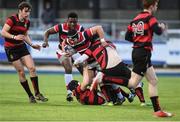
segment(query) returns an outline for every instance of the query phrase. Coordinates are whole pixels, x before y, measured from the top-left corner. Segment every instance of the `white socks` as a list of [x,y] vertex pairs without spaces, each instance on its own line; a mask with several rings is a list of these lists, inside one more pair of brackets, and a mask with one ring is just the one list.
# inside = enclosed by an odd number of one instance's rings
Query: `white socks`
[[[66,86],[67,87],[69,83],[73,80],[73,78],[72,74],[64,74],[64,78]],[[69,90],[67,90],[68,95],[70,93],[72,92]]]

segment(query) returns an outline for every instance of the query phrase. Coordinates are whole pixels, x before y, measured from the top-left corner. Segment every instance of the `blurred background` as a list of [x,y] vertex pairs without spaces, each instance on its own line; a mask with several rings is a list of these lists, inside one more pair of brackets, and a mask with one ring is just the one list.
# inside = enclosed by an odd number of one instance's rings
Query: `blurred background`
[[[31,22],[31,27],[29,33],[32,39],[36,43],[43,43],[43,36],[45,29],[46,29],[56,24],[64,22],[67,18],[68,12],[76,12],[79,17],[79,23],[83,25],[86,28],[99,24],[103,26],[105,33],[106,39],[113,41],[115,43],[120,54],[126,63],[131,64],[131,49],[132,44],[124,40],[124,37],[128,23],[142,10],[141,0],[25,0],[32,4],[33,8],[30,18]],[[155,15],[159,21],[167,24],[168,30],[161,36],[155,36],[153,40],[154,48],[152,60],[154,65],[164,67],[180,67],[180,0],[160,0],[158,12]],[[50,37],[50,47],[46,49],[43,49],[39,52],[36,51],[29,48],[33,57],[37,63],[42,64],[58,64],[55,52],[57,48],[58,42],[58,35],[54,35]],[[7,17],[13,13],[17,13],[17,5],[23,0],[0,0],[0,27],[1,29]],[[3,39],[0,35],[0,63],[8,63],[4,52],[3,43]]]

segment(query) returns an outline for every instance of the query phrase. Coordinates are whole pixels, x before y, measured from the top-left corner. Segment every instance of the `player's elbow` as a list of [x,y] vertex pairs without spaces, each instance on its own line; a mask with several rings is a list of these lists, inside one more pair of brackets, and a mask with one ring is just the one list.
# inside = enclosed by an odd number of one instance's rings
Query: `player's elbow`
[[47,29],[44,33],[44,35],[49,35],[49,31]]
[[50,33],[49,30],[46,30],[44,33],[45,38],[46,37],[49,37]]

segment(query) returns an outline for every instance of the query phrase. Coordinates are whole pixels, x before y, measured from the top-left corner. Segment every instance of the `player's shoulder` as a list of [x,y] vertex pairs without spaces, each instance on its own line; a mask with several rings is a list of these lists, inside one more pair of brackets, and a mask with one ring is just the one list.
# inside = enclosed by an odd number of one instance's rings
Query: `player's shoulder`
[[7,17],[6,21],[6,25],[7,24],[11,26],[16,23],[17,23],[18,19],[18,18],[17,14],[12,14],[12,15]]
[[63,31],[64,32],[68,32],[68,24],[65,22],[59,25],[59,29]]
[[7,19],[11,19],[13,21],[17,21],[18,19],[17,14],[13,14],[9,16],[8,15]]
[[80,32],[84,31],[84,27],[78,23],[76,27],[76,30]]

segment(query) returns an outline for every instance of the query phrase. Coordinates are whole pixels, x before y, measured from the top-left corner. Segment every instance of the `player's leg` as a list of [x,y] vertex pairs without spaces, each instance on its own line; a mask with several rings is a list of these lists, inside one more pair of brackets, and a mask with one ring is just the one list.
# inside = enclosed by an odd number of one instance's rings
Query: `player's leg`
[[73,101],[73,99],[72,92],[68,89],[67,85],[68,87],[69,81],[70,83],[73,79],[72,72],[72,65],[71,58],[66,58],[61,62],[60,62],[64,68],[65,71],[64,78],[67,91],[67,95],[66,100],[69,101]]
[[105,98],[107,102],[108,103],[112,103],[109,105],[113,105],[116,104],[117,98],[117,96],[112,87],[112,84],[102,84],[101,82],[100,87],[101,91]]
[[[72,55],[72,62],[73,64],[75,60],[81,56],[81,54],[80,53],[76,53]],[[83,64],[76,66],[77,69],[82,76],[83,74]]]
[[149,94],[154,110],[154,115],[158,117],[170,117],[173,115],[170,113],[162,111],[159,103],[158,97],[158,93],[157,82],[158,82],[157,77],[154,70],[153,66],[152,66],[148,68],[146,73],[145,76],[148,81],[149,89],[148,87]]
[[83,67],[83,82],[81,84],[81,90],[85,90],[87,87],[87,86],[91,84],[93,79],[95,75],[95,74],[94,70],[89,70],[88,66],[87,65]]
[[137,86],[135,90],[135,92],[138,97],[141,104],[139,105],[144,106],[149,105],[151,104],[146,104],[145,101],[143,90],[143,82],[140,82]]
[[132,71],[131,76],[131,78],[129,80],[128,87],[130,88],[134,88],[134,90],[142,79],[143,77],[140,75],[139,75]]
[[25,56],[24,56],[21,58],[23,63],[27,68],[29,72],[31,81],[34,89],[36,99],[44,102],[48,101],[48,99],[43,96],[40,92],[39,87],[38,77],[36,73],[36,70],[34,62],[31,56],[32,55],[27,55]]
[[114,93],[117,95],[117,99],[116,100],[115,105],[119,105],[123,104],[124,100],[125,102],[125,98],[124,94],[123,96],[121,92],[122,90],[118,85],[114,84],[112,84],[112,88]]
[[21,61],[19,60],[21,59],[14,61],[12,63],[16,70],[18,74],[19,78],[19,80],[22,86],[26,92],[29,98],[30,103],[36,103],[36,101],[29,87],[27,80],[25,76],[25,73],[23,65]]
[[132,53],[132,57],[133,67],[131,74],[131,78],[130,78],[128,86],[131,88],[131,87],[135,89],[144,76],[145,71],[146,73],[147,67],[147,58],[148,58],[151,56],[147,54],[150,54],[149,51],[144,50],[146,49],[133,49]]

